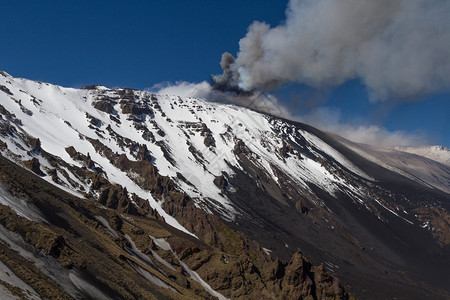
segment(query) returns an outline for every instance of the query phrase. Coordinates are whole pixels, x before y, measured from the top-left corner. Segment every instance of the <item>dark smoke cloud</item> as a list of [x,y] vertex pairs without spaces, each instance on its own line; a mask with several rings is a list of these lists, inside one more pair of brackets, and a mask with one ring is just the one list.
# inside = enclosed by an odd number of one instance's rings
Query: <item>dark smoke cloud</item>
[[237,74],[231,70],[231,66],[235,61],[235,59],[230,53],[226,52],[222,54],[222,57],[220,63],[220,65],[223,71],[223,75],[216,75],[212,77],[214,84],[216,90],[225,91],[231,91],[236,90],[236,92],[240,92],[237,84],[238,78],[233,78]]
[[335,86],[352,79],[360,79],[368,88],[371,98],[375,100],[384,100],[391,97],[400,98],[415,97],[429,93],[444,92],[450,90],[450,1],[441,0],[291,0],[288,5],[285,24],[272,28],[267,24],[255,21],[248,29],[248,34],[238,42],[240,47],[236,60],[228,53],[223,54],[221,64],[224,74],[214,76],[215,88],[239,93],[243,91],[270,90],[290,81],[302,83],[316,87]]

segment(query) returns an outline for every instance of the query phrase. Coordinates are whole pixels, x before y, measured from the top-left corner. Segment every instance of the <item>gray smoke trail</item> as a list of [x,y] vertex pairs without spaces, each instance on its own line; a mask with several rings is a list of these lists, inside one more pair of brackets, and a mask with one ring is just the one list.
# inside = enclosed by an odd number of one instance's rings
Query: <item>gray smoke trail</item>
[[221,90],[239,91],[270,90],[291,81],[318,87],[323,86],[335,86],[352,79],[360,79],[368,88],[372,99],[383,100],[392,97],[412,97],[425,94],[450,90],[450,1],[438,0],[291,0],[288,5],[285,24],[272,28],[267,24],[255,21],[248,29],[248,34],[238,42],[240,47],[236,60],[228,53],[223,53],[221,65],[225,73],[213,77],[215,87]]

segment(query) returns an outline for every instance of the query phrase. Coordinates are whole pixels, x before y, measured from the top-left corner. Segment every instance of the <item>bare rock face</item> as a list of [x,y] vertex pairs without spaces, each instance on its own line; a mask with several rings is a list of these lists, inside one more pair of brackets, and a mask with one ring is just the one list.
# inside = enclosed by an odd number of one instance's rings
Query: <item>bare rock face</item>
[[242,253],[236,257],[225,254],[218,258],[205,251],[191,247],[179,245],[175,247],[191,268],[206,278],[214,289],[233,299],[351,299],[352,297],[347,294],[337,279],[324,271],[322,266],[314,266],[298,252],[294,254],[289,262],[284,262],[278,259],[274,261],[266,259],[262,256],[255,260],[249,257],[258,257],[257,253],[252,250],[246,254]]
[[214,137],[213,136],[211,130],[205,125],[207,124],[202,123],[202,126],[200,132],[201,136],[205,137],[204,138],[204,145],[207,147],[214,147],[216,146]]
[[292,147],[283,140],[282,142],[282,146],[279,150],[280,155],[284,158],[286,158],[290,155],[288,154],[294,154],[294,151]]
[[98,119],[94,117],[88,113],[86,113],[86,118],[89,120],[90,124],[96,127],[100,127],[102,124],[102,122]]
[[194,233],[200,238],[208,244],[217,245],[218,241],[215,229],[223,223],[218,216],[208,214],[202,210],[197,208],[191,198],[189,198],[186,194],[173,191],[174,192],[167,193],[164,198],[163,208],[171,215],[175,217],[185,228]]
[[248,154],[252,152],[250,150],[241,139],[238,139],[234,147],[233,152],[233,153],[237,155],[242,154]]
[[121,231],[123,225],[123,221],[119,214],[117,214],[117,212],[110,210],[112,211],[108,211],[108,220],[110,225],[113,229],[117,231]]
[[2,91],[7,94],[11,96],[13,95],[11,92],[6,86],[0,85],[0,91]]
[[221,176],[216,176],[213,182],[214,182],[215,185],[221,189],[222,193],[225,193],[228,185],[229,184],[227,180],[224,176],[225,175],[219,175]]
[[36,158],[32,158],[31,160],[24,162],[25,166],[29,169],[36,174],[40,176],[44,176],[45,175],[42,171],[40,167],[41,167],[39,160]]
[[438,239],[440,244],[444,247],[448,247],[450,244],[450,215],[445,211],[441,209],[432,207],[422,207],[415,210],[415,212],[419,218],[423,220],[423,227],[428,228],[432,228],[432,232],[434,236]]
[[95,165],[89,154],[85,155],[76,151],[76,149],[72,146],[65,148],[66,151],[72,159],[84,162],[85,166],[90,169],[94,168]]
[[37,139],[31,139],[30,144],[31,149],[30,152],[34,154],[39,154],[39,153],[41,149],[41,143],[39,139],[40,138],[35,138]]
[[94,103],[94,108],[95,108],[106,113],[111,113],[115,110],[114,109],[112,105],[111,102],[110,102],[106,100],[102,100]]
[[120,101],[120,106],[123,114],[127,114],[138,115],[142,114],[151,115],[153,114],[153,110],[148,106],[146,105],[142,105],[138,104],[131,99],[127,100],[125,99]]
[[119,211],[124,212],[130,214],[137,214],[137,210],[135,206],[131,202],[129,199],[128,193],[126,189],[119,186],[111,186],[103,189],[99,197],[99,202],[107,207],[115,209]]
[[327,299],[331,297],[335,297],[335,299],[343,299],[348,297],[341,286],[338,280],[324,271],[323,265],[317,266],[313,266],[308,260],[304,258],[301,252],[296,252],[285,267],[284,271],[283,286],[286,288],[283,294],[288,295],[294,299],[301,299],[304,297],[309,297],[312,299]]

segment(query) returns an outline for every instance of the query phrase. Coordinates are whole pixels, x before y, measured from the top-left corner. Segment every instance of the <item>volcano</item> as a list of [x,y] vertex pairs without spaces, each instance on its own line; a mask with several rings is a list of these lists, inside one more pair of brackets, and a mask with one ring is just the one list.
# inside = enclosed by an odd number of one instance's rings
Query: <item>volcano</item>
[[301,123],[258,112],[242,106],[210,102],[206,99],[165,95],[124,88],[110,88],[98,85],[75,89],[13,77],[5,72],[0,72],[0,294],[2,298],[147,299],[348,299],[353,297],[363,299],[437,299],[450,297],[450,165],[417,154],[359,144]]

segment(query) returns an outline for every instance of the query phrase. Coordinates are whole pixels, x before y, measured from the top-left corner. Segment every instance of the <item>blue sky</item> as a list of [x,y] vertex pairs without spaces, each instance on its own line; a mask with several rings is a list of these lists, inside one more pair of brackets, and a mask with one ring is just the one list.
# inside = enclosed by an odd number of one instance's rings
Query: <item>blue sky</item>
[[[0,1],[1,16],[0,21],[0,68],[14,76],[38,80],[71,87],[79,87],[90,84],[101,84],[113,87],[148,88],[157,83],[168,81],[181,81],[197,82],[208,80],[210,75],[222,72],[219,65],[221,54],[226,51],[236,55],[239,41],[247,32],[247,27],[255,20],[264,21],[274,27],[284,21],[287,1],[275,0],[241,1],[195,1]],[[412,101],[381,101],[371,103],[365,86],[359,80],[353,80],[336,87],[318,89],[296,84],[289,84],[274,93],[284,105],[291,107],[294,114],[303,115],[319,109],[324,109],[334,114],[339,122],[355,126],[375,125],[390,131],[400,131],[407,135],[426,136],[425,142],[450,147],[450,94],[420,96]]]

